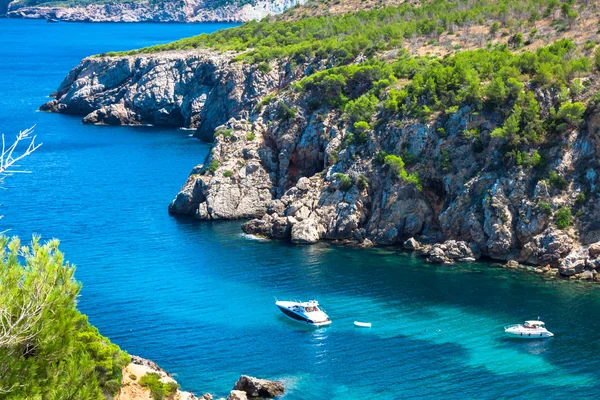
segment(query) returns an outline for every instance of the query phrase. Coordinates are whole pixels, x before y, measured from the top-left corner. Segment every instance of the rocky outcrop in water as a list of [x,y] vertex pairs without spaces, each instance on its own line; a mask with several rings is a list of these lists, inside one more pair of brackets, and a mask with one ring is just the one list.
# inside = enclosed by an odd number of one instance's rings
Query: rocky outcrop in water
[[243,22],[263,18],[268,15],[277,14],[297,4],[303,4],[305,0],[257,0],[250,2],[227,1],[218,3],[208,0],[160,1],[144,1],[91,4],[84,7],[74,6],[43,6],[43,3],[35,6],[23,6],[17,1],[0,0],[0,15],[2,15],[2,5],[5,4],[4,13],[11,18],[25,18],[58,20],[74,22],[217,22]]
[[233,390],[236,391],[242,391],[250,398],[272,398],[283,395],[285,391],[283,383],[242,375],[236,383]]
[[[598,161],[600,121],[596,109],[589,109],[583,124],[566,132],[564,142],[545,148],[548,164],[544,173],[504,165],[501,143],[490,135],[499,120],[492,110],[476,111],[465,105],[452,114],[423,121],[414,119],[384,120],[367,133],[365,143],[359,146],[347,140],[352,129],[338,111],[312,107],[306,99],[286,87],[320,65],[271,64],[267,70],[232,61],[234,55],[205,50],[124,57],[87,58],[61,83],[55,99],[43,107],[47,110],[83,115],[86,123],[171,125],[197,128],[196,136],[214,139],[214,146],[206,162],[195,167],[168,210],[173,213],[192,215],[201,220],[250,218],[242,227],[246,233],[303,244],[332,240],[365,245],[399,245],[414,237],[419,253],[436,263],[468,261],[482,257],[538,265],[566,276],[596,278],[600,262],[586,250],[600,241],[600,208],[598,201]],[[377,156],[383,154],[406,154],[408,170],[419,174],[422,188],[400,178]],[[558,228],[555,214],[563,207],[573,210],[569,226]],[[555,171],[564,183],[557,187],[546,178],[548,171]],[[544,107],[552,104],[547,93],[538,90],[539,103]],[[478,138],[465,134],[465,129],[477,129]]]

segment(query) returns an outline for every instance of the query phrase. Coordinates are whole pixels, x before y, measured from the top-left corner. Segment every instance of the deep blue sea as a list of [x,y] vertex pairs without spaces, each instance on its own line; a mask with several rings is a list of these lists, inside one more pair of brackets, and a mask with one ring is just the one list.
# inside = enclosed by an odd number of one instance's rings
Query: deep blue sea
[[[600,397],[598,374],[600,370],[600,287],[566,282],[546,282],[538,278],[480,264],[437,267],[392,249],[358,250],[324,244],[305,247],[252,239],[241,234],[239,222],[202,222],[167,215],[167,207],[194,166],[202,161],[210,147],[188,136],[189,132],[167,129],[84,126],[78,117],[35,112],[82,57],[106,51],[136,48],[231,26],[226,24],[82,24],[0,19],[0,131],[9,136],[33,124],[43,147],[21,165],[33,173],[9,177],[0,193],[2,228],[27,239],[35,232],[46,238],[58,237],[69,261],[77,265],[76,278],[84,283],[78,306],[101,331],[128,352],[148,358],[175,374],[183,389],[225,396],[241,374],[285,380],[289,392],[285,399],[521,398],[552,399]],[[334,322],[329,328],[308,329],[281,316],[273,299],[319,299]],[[501,327],[540,315],[556,337],[543,341],[522,341],[505,338]],[[371,321],[372,329],[354,328],[353,320]]]

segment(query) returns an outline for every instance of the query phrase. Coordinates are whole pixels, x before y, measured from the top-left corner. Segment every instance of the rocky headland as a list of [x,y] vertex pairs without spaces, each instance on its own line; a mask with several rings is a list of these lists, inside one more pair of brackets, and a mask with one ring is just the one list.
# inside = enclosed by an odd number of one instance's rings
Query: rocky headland
[[0,16],[5,15],[10,18],[23,18],[57,20],[73,22],[243,22],[263,18],[269,15],[278,14],[297,4],[303,4],[305,0],[255,0],[250,2],[197,0],[171,1],[142,1],[120,2],[122,1],[93,3],[82,6],[76,4],[56,6],[52,4],[45,6],[45,1],[32,6],[19,1],[0,0]]
[[[71,71],[43,110],[82,115],[85,123],[120,125],[151,124],[195,128],[197,137],[215,142],[208,158],[193,169],[185,185],[169,207],[170,213],[191,215],[200,220],[249,219],[242,227],[246,233],[305,245],[327,239],[366,247],[400,245],[419,252],[433,262],[446,263],[484,258],[534,265],[548,275],[597,280],[600,265],[600,209],[597,200],[599,136],[598,101],[592,100],[593,90],[578,91],[567,103],[588,104],[577,120],[559,120],[557,110],[565,103],[564,92],[528,81],[521,88],[542,120],[561,122],[559,136],[551,136],[540,149],[530,147],[507,155],[507,140],[495,133],[503,125],[502,106],[475,106],[466,102],[446,111],[419,117],[394,113],[379,104],[369,122],[358,128],[343,110],[325,105],[330,94],[302,79],[333,67],[323,59],[277,60],[259,64],[234,60],[238,53],[199,49],[146,54],[87,58]],[[367,80],[346,88],[348,96],[359,97],[374,87]],[[595,74],[579,78],[576,83],[592,90],[595,86]],[[364,65],[365,55],[359,55],[350,64]],[[402,155],[401,165],[386,155]],[[405,168],[419,180],[408,180]],[[389,52],[384,56],[393,59],[399,53]]]

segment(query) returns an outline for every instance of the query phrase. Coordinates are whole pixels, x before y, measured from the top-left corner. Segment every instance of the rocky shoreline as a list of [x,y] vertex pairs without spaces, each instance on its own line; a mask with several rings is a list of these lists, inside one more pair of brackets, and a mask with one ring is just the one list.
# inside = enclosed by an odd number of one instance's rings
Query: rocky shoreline
[[[236,54],[201,50],[132,56],[87,58],[71,71],[59,87],[54,100],[43,106],[43,110],[82,115],[84,123],[120,125],[149,124],[195,128],[197,137],[215,141],[207,160],[193,169],[185,185],[169,207],[170,213],[191,215],[200,220],[252,219],[242,227],[246,233],[305,245],[328,239],[368,246],[401,245],[412,237],[431,245],[426,256],[434,263],[482,258],[533,265],[566,277],[596,280],[600,266],[596,247],[600,246],[600,203],[595,201],[598,184],[599,127],[596,106],[588,110],[581,125],[566,132],[564,142],[545,149],[550,165],[546,168],[559,177],[560,187],[544,176],[516,168],[504,169],[500,142],[490,136],[498,117],[491,111],[474,112],[468,105],[428,121],[409,119],[385,122],[367,133],[363,147],[348,142],[352,129],[338,111],[312,107],[310,99],[289,88],[309,73],[328,67],[316,61],[301,63],[273,62],[266,68],[232,61]],[[409,168],[420,176],[422,188],[399,178],[377,157],[381,154],[401,154],[413,160]],[[544,113],[556,104],[556,93],[546,89],[535,89],[535,95]],[[558,227],[553,214],[564,207],[575,210],[569,226]],[[465,135],[466,130],[478,132],[476,140]],[[486,142],[488,147],[478,148],[476,143]]]
[[[136,356],[131,356],[132,362],[123,369],[123,381],[121,389],[114,400],[150,400],[152,397],[149,389],[140,383],[140,378],[148,374],[154,374],[158,375],[160,382],[177,384],[176,380],[166,371],[152,361]],[[285,388],[282,382],[261,379],[245,375],[242,375],[231,390],[226,400],[270,399],[282,396],[285,392]],[[214,398],[210,393],[206,393],[198,397],[192,393],[177,389],[169,398],[175,400],[213,400]]]
[[278,14],[297,4],[303,4],[305,0],[258,0],[241,5],[231,2],[218,7],[212,7],[210,1],[196,0],[186,0],[182,2],[172,2],[168,1],[160,2],[145,1],[92,4],[82,7],[69,7],[21,6],[17,3],[6,2],[5,6],[0,8],[0,16],[4,15],[9,18],[19,18],[57,20],[71,22],[184,22],[188,23],[211,22],[244,22],[252,20],[259,20],[269,15]]

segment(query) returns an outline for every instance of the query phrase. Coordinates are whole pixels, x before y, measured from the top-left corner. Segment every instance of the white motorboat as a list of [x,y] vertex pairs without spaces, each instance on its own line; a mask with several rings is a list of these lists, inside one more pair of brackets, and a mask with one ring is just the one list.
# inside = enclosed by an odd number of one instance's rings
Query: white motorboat
[[505,326],[505,332],[511,336],[516,337],[528,339],[535,339],[552,337],[555,335],[548,331],[545,327],[544,322],[537,320],[524,321],[526,322],[524,324],[520,324]]
[[317,327],[330,325],[331,321],[326,313],[321,310],[317,301],[315,300],[310,300],[307,302],[283,301],[276,301],[276,304],[282,313],[291,319],[300,322]]

